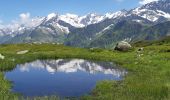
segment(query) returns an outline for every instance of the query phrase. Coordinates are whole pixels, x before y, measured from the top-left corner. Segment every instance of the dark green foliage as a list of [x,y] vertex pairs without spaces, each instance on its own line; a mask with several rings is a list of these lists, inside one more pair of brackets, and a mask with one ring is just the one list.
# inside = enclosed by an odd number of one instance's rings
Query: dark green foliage
[[132,44],[133,46],[142,47],[153,45],[168,45],[170,42],[170,36],[166,36],[168,37],[164,37],[158,40],[149,40],[139,41],[135,43]]
[[93,24],[88,26],[84,28],[81,28],[73,30],[68,36],[66,41],[65,44],[70,46],[83,47],[87,47],[88,45],[91,41],[91,39],[97,38],[96,37],[97,33],[101,31],[108,26],[114,23],[114,20],[112,19],[108,19],[102,22],[97,24]]
[[142,40],[158,40],[165,37],[169,35],[170,31],[170,21],[162,23],[161,23],[150,27],[145,29],[146,30],[141,31],[139,37],[138,37],[135,39],[133,39],[137,41]]
[[131,38],[132,36],[136,37],[134,36],[138,36],[140,31],[143,31],[141,30],[145,27],[139,23],[128,21],[123,21],[116,24],[117,25],[110,27],[112,28],[108,30],[103,33],[103,35],[102,35],[98,38],[94,39],[90,44],[89,46],[92,47],[99,47],[106,48],[110,47],[108,48],[113,48],[115,44],[119,41],[121,41],[127,38]]
[[[167,36],[170,32],[170,21],[166,22],[151,26],[153,25],[149,24],[144,24],[133,21],[129,21],[125,20],[117,23],[113,21],[111,23],[105,24],[105,22],[104,21],[102,25],[101,22],[99,25],[97,24],[92,25],[85,28],[76,29],[76,30],[69,34],[69,35],[67,38],[67,42],[65,42],[66,45],[80,47],[94,47],[107,48],[111,48],[113,49],[116,43],[125,39],[130,38],[132,39],[132,43],[141,41],[146,40],[147,43],[147,40],[158,40],[162,38]],[[109,27],[107,28],[109,29],[104,30],[109,24],[111,26]],[[163,44],[163,41],[158,43],[160,43],[160,45]],[[144,44],[146,44],[145,42]],[[149,43],[148,45],[150,45]]]
[[[133,38],[131,39],[138,37],[144,29],[148,27],[148,26],[134,21],[130,21],[124,20],[119,22],[115,22],[115,20],[107,20],[98,24],[91,25],[87,27],[78,29],[76,29],[71,33],[68,35],[67,40],[65,43],[66,45],[80,47],[92,47],[109,48],[113,48],[118,41],[121,41],[128,38]],[[109,29],[104,29],[107,27]]]

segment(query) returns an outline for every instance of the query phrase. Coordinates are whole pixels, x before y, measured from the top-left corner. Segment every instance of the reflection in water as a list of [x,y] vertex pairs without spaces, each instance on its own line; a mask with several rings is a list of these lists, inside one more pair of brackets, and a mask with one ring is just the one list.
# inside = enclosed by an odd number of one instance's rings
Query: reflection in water
[[114,63],[108,62],[110,63],[100,62],[92,62],[81,59],[79,60],[80,59],[69,60],[59,59],[57,60],[38,60],[34,62],[30,63],[27,63],[22,65],[18,65],[21,71],[24,72],[29,72],[30,70],[30,68],[45,69],[50,73],[53,74],[56,72],[59,72],[72,73],[80,71],[89,72],[91,74],[101,73],[106,74],[110,74],[114,76],[115,77],[121,77],[125,75],[126,73],[126,71],[125,70],[119,71],[121,70],[117,68],[113,68],[115,67]]
[[126,73],[127,73],[125,70],[117,68],[115,64],[110,62],[95,62],[79,59],[75,59],[71,60],[67,59],[60,59],[56,60],[38,60],[30,63],[20,64],[22,65],[17,65],[17,68],[11,72],[7,72],[5,77],[9,80],[14,82],[14,86],[12,90],[15,92],[17,92],[21,93],[26,96],[35,96],[54,95],[58,95],[62,97],[69,96],[80,96],[88,93],[95,87],[96,83],[97,82],[103,80],[121,80]]

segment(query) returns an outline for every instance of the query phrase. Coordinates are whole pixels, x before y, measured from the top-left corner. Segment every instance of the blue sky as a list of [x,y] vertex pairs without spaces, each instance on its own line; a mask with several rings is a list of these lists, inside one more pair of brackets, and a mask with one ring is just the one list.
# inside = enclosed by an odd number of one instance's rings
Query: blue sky
[[[95,12],[101,14],[103,14],[107,12],[114,12],[123,9],[130,9],[139,6],[139,0],[2,0],[0,4],[0,23],[3,22],[9,22],[9,21],[17,19],[18,17],[21,13],[30,13],[32,17],[35,16],[45,16],[53,12],[61,14],[70,13],[78,14],[79,15],[83,15],[91,12]],[[142,0],[145,1],[149,1],[147,0]]]

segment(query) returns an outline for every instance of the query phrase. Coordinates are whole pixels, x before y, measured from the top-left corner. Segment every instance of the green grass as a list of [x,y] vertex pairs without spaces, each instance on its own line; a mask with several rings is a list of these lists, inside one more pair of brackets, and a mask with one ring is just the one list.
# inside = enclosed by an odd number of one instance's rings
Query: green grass
[[[128,74],[123,81],[103,81],[98,83],[96,87],[91,94],[86,96],[83,96],[79,99],[86,100],[169,100],[170,98],[170,54],[169,49],[170,51],[170,46],[167,42],[166,44],[162,44],[148,45],[144,47],[144,51],[138,54],[137,50],[141,47],[137,47],[133,50],[129,52],[122,52],[107,50],[94,50],[78,48],[67,47],[62,45],[44,44],[39,45],[35,44],[1,45],[0,48],[0,53],[5,56],[5,60],[0,60],[0,100],[11,100],[12,98],[17,100],[20,96],[9,91],[12,85],[10,82],[4,79],[3,72],[15,68],[16,64],[19,64],[33,61],[37,59],[47,59],[70,58],[76,58],[92,60],[111,61],[116,63],[128,70]],[[17,51],[28,50],[30,51],[23,55],[16,55]],[[53,96],[51,97],[43,97],[44,100],[52,99],[58,99],[58,97]],[[35,99],[43,99],[38,97]]]

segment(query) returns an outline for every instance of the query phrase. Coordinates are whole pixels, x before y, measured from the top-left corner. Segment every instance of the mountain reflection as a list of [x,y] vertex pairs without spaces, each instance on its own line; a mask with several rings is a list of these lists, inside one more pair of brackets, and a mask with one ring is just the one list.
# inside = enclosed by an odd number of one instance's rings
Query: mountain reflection
[[18,66],[20,70],[20,71],[25,72],[29,72],[32,68],[37,69],[46,69],[49,73],[53,74],[57,72],[72,73],[74,73],[80,71],[87,72],[91,74],[103,73],[104,74],[110,74],[114,76],[115,77],[119,77],[123,76],[127,73],[126,71],[122,69],[116,68],[116,65],[114,63],[108,62],[95,62],[79,59],[68,60],[66,59],[60,59],[56,60],[39,60],[29,63],[18,65]]

